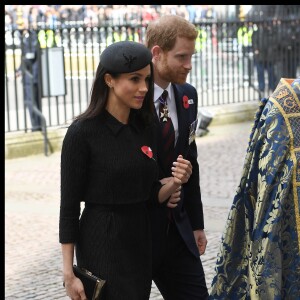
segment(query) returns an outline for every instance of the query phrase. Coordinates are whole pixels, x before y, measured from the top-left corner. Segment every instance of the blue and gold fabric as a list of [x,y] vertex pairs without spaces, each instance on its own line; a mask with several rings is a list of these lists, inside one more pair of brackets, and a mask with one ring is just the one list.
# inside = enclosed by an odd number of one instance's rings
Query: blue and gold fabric
[[220,246],[215,267],[215,275],[212,281],[209,299],[247,300],[251,299],[274,300],[280,299],[291,300],[300,299],[300,164],[300,79],[282,79],[273,93],[269,98],[262,99],[251,131],[241,179],[226,221],[226,226],[221,239]]

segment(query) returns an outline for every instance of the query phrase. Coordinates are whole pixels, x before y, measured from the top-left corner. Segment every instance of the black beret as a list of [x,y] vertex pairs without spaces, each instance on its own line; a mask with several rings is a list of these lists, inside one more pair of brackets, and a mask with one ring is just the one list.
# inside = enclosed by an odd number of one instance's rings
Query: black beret
[[103,51],[100,57],[100,62],[103,67],[109,72],[114,73],[128,73],[136,71],[141,69],[147,66],[152,60],[152,54],[150,50],[142,44],[137,42],[129,41],[120,41],[122,42],[117,42],[110,45]]

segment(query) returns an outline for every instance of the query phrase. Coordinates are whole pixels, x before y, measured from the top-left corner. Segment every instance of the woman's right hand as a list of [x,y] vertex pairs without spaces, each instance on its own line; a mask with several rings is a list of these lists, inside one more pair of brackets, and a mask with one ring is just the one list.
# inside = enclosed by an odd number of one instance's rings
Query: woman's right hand
[[85,294],[83,285],[80,279],[74,275],[74,276],[64,281],[64,288],[65,286],[67,296],[68,296],[73,300],[88,300]]
[[191,163],[187,160],[183,159],[182,155],[179,155],[176,161],[171,169],[172,173],[172,177],[161,179],[162,187],[159,192],[158,198],[160,203],[163,203],[168,200],[169,208],[173,208],[177,206],[177,204],[180,200],[180,194],[181,185],[187,182],[192,172],[192,168]]
[[181,186],[179,186],[175,192],[171,195],[166,205],[169,208],[174,208],[178,205],[178,201],[179,202],[181,198],[180,199],[181,191]]

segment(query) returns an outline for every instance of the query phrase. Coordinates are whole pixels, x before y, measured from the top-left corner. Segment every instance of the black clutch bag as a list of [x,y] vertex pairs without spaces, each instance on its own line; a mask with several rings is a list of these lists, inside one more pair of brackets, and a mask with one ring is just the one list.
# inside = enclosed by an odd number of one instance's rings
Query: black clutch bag
[[89,271],[83,268],[81,268],[75,265],[73,265],[73,271],[76,277],[77,277],[82,281],[84,288],[85,293],[88,299],[89,300],[99,300],[101,291],[106,281],[94,275]]

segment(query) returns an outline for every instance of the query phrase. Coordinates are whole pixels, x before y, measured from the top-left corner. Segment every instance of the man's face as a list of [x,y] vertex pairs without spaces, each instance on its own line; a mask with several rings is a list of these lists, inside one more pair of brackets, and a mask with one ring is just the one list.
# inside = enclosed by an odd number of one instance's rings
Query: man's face
[[184,84],[190,71],[192,68],[192,64],[191,60],[193,55],[195,51],[195,41],[181,37],[177,39],[175,45],[173,49],[167,52],[161,52],[161,58],[156,62],[156,66],[157,72],[161,80],[166,82],[170,82],[180,84]]

